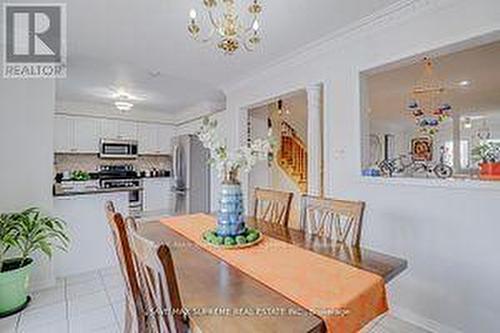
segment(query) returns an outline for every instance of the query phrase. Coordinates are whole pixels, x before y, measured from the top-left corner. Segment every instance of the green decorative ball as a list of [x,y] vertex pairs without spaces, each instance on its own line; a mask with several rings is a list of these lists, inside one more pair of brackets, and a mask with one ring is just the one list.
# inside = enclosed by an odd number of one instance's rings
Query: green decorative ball
[[243,245],[247,243],[247,241],[246,237],[239,235],[241,236],[237,236],[236,239],[236,243],[239,245]]
[[224,245],[228,246],[232,246],[236,245],[236,242],[234,238],[232,237],[225,237],[224,240]]
[[246,237],[247,242],[250,243],[255,241],[259,238],[259,234],[257,233],[249,233]]
[[224,242],[224,238],[220,236],[216,236],[214,240],[213,244],[221,246],[219,245],[222,245]]

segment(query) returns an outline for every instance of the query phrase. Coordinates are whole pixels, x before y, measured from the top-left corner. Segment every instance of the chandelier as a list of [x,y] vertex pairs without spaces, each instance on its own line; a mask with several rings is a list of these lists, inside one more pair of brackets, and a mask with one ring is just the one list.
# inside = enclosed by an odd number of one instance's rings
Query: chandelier
[[440,124],[450,117],[452,109],[451,104],[444,102],[446,90],[443,85],[434,75],[432,62],[430,58],[424,58],[424,72],[421,78],[415,85],[410,93],[410,99],[407,108],[415,120],[417,126],[423,134],[435,135],[439,130]]
[[206,43],[213,41],[216,43],[216,47],[221,50],[224,54],[230,55],[234,54],[237,50],[242,48],[248,51],[253,51],[261,40],[259,33],[260,25],[258,20],[259,16],[262,12],[262,6],[258,0],[253,0],[248,9],[251,19],[250,24],[246,25],[241,19],[235,4],[235,0],[203,0],[203,4],[207,15],[210,27],[207,37],[200,37],[201,28],[197,21],[197,13],[195,9],[191,9],[190,14],[190,22],[188,25],[188,30],[193,39]]

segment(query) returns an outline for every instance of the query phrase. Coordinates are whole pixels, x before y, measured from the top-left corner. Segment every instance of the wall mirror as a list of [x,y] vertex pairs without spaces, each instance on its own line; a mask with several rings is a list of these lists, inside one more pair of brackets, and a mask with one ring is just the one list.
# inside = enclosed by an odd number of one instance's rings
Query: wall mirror
[[500,41],[477,42],[446,52],[436,52],[432,55],[415,58],[400,64],[390,65],[361,73],[362,84],[363,144],[362,172],[364,176],[379,177],[396,177],[458,179],[500,180]]

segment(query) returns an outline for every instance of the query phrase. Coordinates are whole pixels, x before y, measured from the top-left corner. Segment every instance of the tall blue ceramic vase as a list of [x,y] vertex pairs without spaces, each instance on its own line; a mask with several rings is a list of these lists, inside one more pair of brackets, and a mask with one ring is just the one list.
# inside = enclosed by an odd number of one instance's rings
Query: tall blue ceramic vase
[[243,234],[245,231],[243,196],[240,183],[234,179],[234,175],[227,177],[222,186],[219,202],[219,207],[217,223],[217,234],[222,237],[233,236],[237,236]]

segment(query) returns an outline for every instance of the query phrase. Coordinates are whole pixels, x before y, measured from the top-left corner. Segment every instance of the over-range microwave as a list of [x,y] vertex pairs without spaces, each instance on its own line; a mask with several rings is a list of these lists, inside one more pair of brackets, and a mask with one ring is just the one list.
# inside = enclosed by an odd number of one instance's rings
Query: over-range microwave
[[134,159],[138,157],[138,141],[134,140],[128,140],[106,139],[101,139],[100,142],[99,157],[105,159]]

